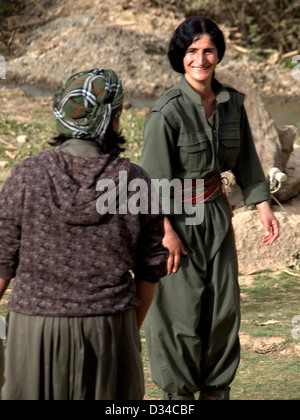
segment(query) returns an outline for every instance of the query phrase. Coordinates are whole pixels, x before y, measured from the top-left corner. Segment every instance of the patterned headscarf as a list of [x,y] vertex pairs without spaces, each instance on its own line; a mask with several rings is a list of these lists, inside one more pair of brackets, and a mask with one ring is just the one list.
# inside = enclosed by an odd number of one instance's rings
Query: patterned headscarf
[[110,121],[115,121],[121,115],[124,97],[124,93],[121,80],[112,70],[95,69],[76,74],[69,78],[64,87],[54,94],[54,114],[56,119],[58,132],[67,136],[75,138],[81,138],[94,139],[101,144]]

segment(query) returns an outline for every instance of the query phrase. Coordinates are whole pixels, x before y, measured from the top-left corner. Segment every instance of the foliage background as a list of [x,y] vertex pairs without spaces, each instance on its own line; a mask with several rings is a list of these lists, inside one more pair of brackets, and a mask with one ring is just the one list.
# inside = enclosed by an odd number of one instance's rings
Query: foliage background
[[253,46],[264,49],[269,48],[278,50],[280,54],[299,49],[300,19],[300,2],[297,0],[293,1],[289,0],[212,0],[151,0],[144,2],[157,6],[170,8],[175,11],[184,12],[186,17],[198,15],[204,15],[233,29],[232,34],[233,37],[237,36],[244,45]]

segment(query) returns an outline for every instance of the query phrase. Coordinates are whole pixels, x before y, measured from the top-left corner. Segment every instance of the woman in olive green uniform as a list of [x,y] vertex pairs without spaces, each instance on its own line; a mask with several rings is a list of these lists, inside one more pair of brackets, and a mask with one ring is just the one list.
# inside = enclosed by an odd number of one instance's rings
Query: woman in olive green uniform
[[[278,223],[269,206],[270,191],[257,156],[244,106],[244,95],[231,87],[220,84],[214,77],[215,68],[225,53],[224,35],[213,21],[203,18],[191,18],[182,23],[173,35],[169,50],[169,58],[174,70],[184,75],[181,81],[167,92],[151,109],[145,121],[142,165],[154,180],[204,179],[204,219],[201,224],[187,225],[185,214],[165,214],[165,246],[169,247],[168,276],[162,279],[145,323],[146,335],[153,378],[158,387],[164,391],[164,397],[170,399],[194,399],[194,394],[200,390],[200,399],[229,399],[230,384],[234,377],[239,363],[240,353],[238,334],[240,322],[240,311],[237,258],[229,204],[223,192],[221,173],[231,169],[243,192],[246,205],[256,204],[265,230],[264,243],[269,246],[278,236]],[[195,196],[193,203],[198,203]]]

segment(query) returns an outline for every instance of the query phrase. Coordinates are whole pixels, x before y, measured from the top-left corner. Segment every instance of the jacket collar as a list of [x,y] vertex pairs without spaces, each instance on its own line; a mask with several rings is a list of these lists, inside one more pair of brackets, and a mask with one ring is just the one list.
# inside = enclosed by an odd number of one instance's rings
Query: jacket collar
[[[227,89],[218,81],[214,78],[213,79],[212,84],[212,88],[215,93],[217,103],[223,103],[229,101],[230,97],[230,95]],[[201,105],[202,105],[202,100],[200,95],[194,91],[194,90],[189,84],[186,80],[184,76],[183,76],[181,80],[177,85],[185,94],[192,98],[193,101]]]
[[97,144],[93,141],[73,138],[64,142],[60,147],[60,151],[67,153],[73,156],[76,156],[86,158],[93,157],[97,157],[101,156],[101,153]]

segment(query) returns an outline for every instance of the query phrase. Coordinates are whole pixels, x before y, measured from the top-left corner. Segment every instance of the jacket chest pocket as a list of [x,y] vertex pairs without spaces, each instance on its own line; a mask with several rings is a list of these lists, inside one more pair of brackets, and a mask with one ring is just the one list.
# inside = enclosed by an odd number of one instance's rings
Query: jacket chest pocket
[[220,123],[218,136],[219,142],[219,151],[218,156],[222,167],[225,167],[226,170],[234,168],[240,151],[241,140],[240,123],[239,118],[234,120],[229,120],[225,123],[221,124]]
[[198,133],[190,135],[181,135],[178,140],[177,147],[178,145],[178,156],[179,168],[187,172],[200,172],[208,169],[211,163],[212,157],[211,144],[205,133]]

